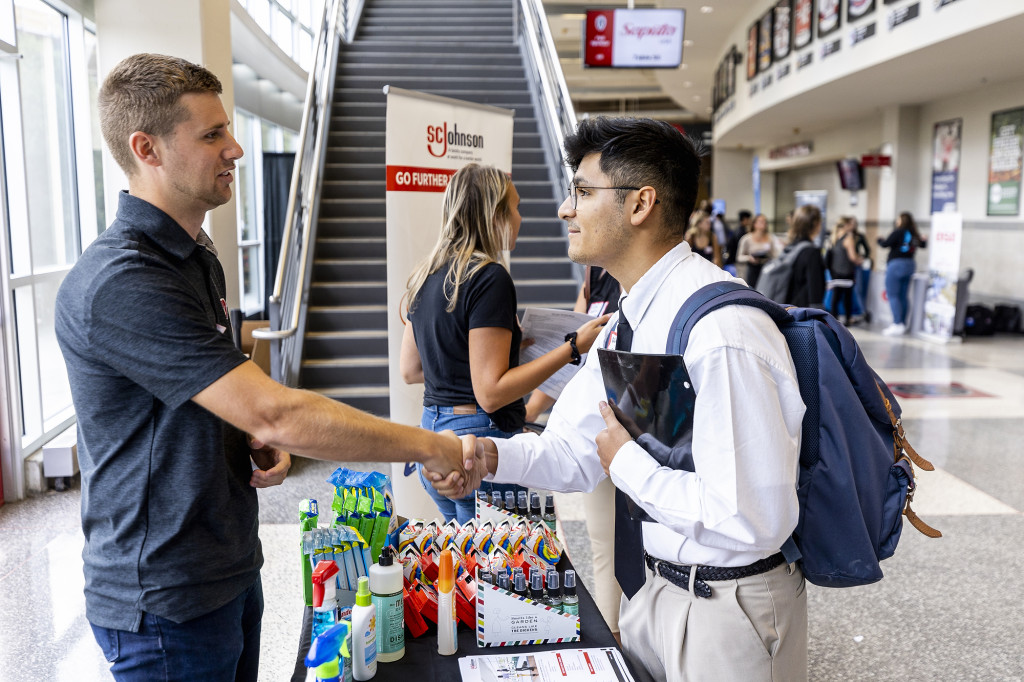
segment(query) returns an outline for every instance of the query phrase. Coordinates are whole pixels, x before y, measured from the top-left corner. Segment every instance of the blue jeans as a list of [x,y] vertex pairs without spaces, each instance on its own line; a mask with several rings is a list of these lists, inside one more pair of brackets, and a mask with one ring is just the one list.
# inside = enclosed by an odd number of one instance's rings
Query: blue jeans
[[891,261],[887,264],[885,279],[886,291],[893,317],[894,324],[905,324],[908,305],[907,299],[910,282],[916,270],[916,265],[914,260],[910,258],[898,258]]
[[[435,432],[450,430],[461,436],[471,434],[480,437],[511,438],[515,433],[500,431],[486,413],[478,406],[476,414],[460,415],[453,414],[453,406],[430,406],[424,408],[421,420],[421,427]],[[455,519],[462,524],[475,517],[475,505],[476,491],[462,499],[452,500],[438,493],[424,477],[422,471],[422,466],[418,465],[419,476],[424,489],[434,501],[445,522]],[[478,490],[484,490],[490,494],[496,491],[503,493],[510,491],[517,493],[529,489],[513,484],[495,484],[484,481]]]
[[264,603],[260,578],[252,586],[226,605],[209,613],[183,623],[178,623],[144,612],[139,631],[134,632],[91,626],[95,637],[111,667],[111,671],[118,682],[189,680],[228,682],[234,681],[257,682],[259,664],[261,621]]

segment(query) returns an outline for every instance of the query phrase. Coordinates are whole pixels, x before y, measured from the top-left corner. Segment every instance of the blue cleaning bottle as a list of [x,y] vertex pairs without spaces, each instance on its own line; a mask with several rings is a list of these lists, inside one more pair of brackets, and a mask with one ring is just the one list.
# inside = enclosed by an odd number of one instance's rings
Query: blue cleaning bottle
[[307,668],[313,668],[317,682],[344,682],[351,680],[350,671],[347,666],[343,665],[344,660],[351,657],[347,642],[349,634],[350,625],[348,621],[341,621],[330,628],[314,639],[304,662]]

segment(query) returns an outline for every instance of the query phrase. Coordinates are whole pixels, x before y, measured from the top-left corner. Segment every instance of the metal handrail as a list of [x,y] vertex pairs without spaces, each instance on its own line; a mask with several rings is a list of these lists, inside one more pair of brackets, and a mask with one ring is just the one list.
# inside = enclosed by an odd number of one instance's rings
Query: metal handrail
[[575,112],[547,20],[542,0],[518,0],[519,16],[516,21],[516,36],[521,41],[529,66],[533,72],[541,107],[548,151],[561,169],[561,176],[564,181],[556,190],[556,198],[564,198],[557,195],[566,186],[571,183],[572,171],[561,162],[563,154],[565,135],[574,132],[577,122]]
[[295,354],[301,353],[301,345],[293,340],[301,325],[309,265],[312,258],[310,246],[318,212],[319,192],[327,146],[327,141],[340,39],[343,35],[350,42],[358,16],[353,17],[352,7],[361,12],[362,1],[327,0],[318,35],[316,57],[309,73],[297,154],[294,162],[274,290],[270,296],[271,328],[254,330],[253,337],[274,341],[271,354],[271,374],[276,380],[291,386]]

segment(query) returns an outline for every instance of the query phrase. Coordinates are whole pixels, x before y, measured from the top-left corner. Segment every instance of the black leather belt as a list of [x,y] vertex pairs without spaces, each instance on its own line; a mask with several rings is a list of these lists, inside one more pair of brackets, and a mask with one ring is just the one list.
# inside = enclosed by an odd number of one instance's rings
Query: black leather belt
[[[695,597],[710,598],[713,592],[707,582],[717,581],[734,580],[764,573],[784,563],[784,555],[780,552],[776,554],[743,567],[723,567],[697,566],[694,587]],[[653,557],[645,551],[644,556],[646,564],[656,575],[664,578],[673,584],[685,590],[689,590],[690,571],[692,566],[673,563]]]

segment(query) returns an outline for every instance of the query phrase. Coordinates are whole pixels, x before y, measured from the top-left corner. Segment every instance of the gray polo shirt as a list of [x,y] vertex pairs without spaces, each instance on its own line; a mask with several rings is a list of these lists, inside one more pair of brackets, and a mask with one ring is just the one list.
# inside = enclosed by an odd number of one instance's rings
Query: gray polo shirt
[[221,607],[255,583],[262,563],[256,491],[249,484],[251,465],[245,435],[189,399],[247,359],[233,346],[225,302],[224,272],[213,254],[194,240],[171,217],[147,202],[121,192],[116,220],[87,248],[61,285],[56,301],[56,334],[66,362],[78,423],[78,454],[81,468],[86,614],[89,621],[103,627],[137,631],[144,611],[181,623]]

